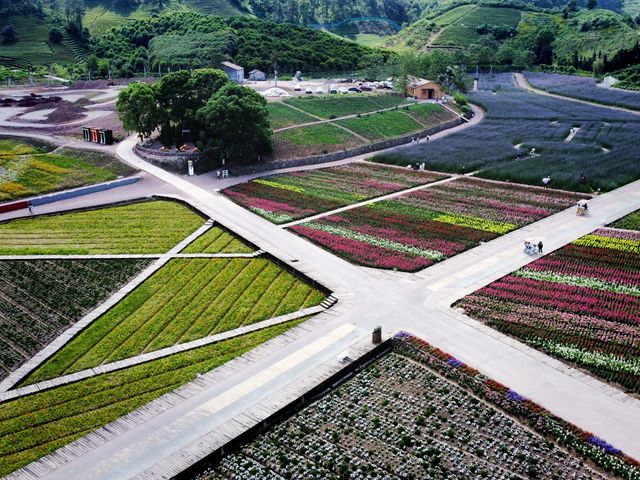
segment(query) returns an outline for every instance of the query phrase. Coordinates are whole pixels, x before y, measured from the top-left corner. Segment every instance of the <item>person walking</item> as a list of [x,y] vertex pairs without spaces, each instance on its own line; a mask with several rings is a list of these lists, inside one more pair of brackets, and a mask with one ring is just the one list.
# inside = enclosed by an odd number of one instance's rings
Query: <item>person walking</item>
[[543,253],[543,245],[542,241],[539,241],[538,246],[537,244],[538,248],[538,253],[541,254]]
[[33,214],[34,212],[33,205],[31,201],[29,201],[27,205],[28,209],[30,214]]

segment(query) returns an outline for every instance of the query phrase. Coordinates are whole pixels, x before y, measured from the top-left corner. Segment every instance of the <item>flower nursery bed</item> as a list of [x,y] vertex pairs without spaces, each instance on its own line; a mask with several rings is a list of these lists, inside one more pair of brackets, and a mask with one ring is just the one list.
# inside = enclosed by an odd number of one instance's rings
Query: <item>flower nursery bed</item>
[[638,394],[640,390],[640,232],[602,228],[498,280],[457,302],[456,306],[464,309],[468,315],[547,353],[588,371],[603,379],[617,383],[629,391]]
[[195,379],[198,375],[209,371],[283,333],[305,320],[299,320],[279,325],[203,347],[179,353],[153,361],[40,392],[21,398],[0,404],[0,477],[5,475],[107,424],[163,395]]
[[514,391],[492,380],[455,358],[402,331],[392,342],[392,350],[325,396],[261,434],[248,444],[224,457],[214,468],[201,474],[198,479],[304,478],[309,479],[417,479],[421,478],[472,479],[490,478],[499,479],[532,478],[567,479],[640,478],[640,470],[637,463],[603,440],[566,422]]
[[492,182],[469,178],[461,178],[397,197],[293,226],[291,230],[348,260],[358,264],[372,267],[413,271],[419,270],[509,232],[558,212],[574,204],[579,196],[572,193],[532,188],[504,183]]
[[614,228],[624,229],[631,230],[640,230],[640,210],[637,210],[612,223],[610,226]]
[[525,72],[526,79],[534,87],[553,93],[566,96],[607,105],[619,106],[636,110],[640,110],[640,93],[613,88],[605,88],[597,87],[597,80],[591,77],[551,73],[529,72]]
[[448,178],[446,174],[407,170],[368,163],[357,162],[347,165],[266,177],[232,187],[223,191],[229,198],[246,208],[278,224],[285,223],[390,193]]
[[25,362],[67,328],[80,319],[83,315],[106,299],[148,264],[148,260],[62,260],[0,261],[0,363],[0,379]]
[[182,204],[174,201],[157,200],[138,202],[105,208],[101,208],[69,213],[46,215],[0,223],[0,255],[49,254],[104,254],[127,253],[131,254],[154,253],[163,253],[169,250],[204,223],[204,218]]
[[17,199],[116,179],[120,175],[129,175],[135,171],[111,155],[99,152],[86,152],[69,149],[64,149],[54,153],[50,153],[51,147],[12,139],[0,139],[0,202],[9,201]]
[[[401,165],[425,163],[427,169],[447,172],[466,173],[481,170],[476,176],[498,180],[541,186],[543,177],[551,177],[551,187],[590,193],[598,190],[609,191],[640,178],[640,168],[633,139],[640,135],[640,118],[635,114],[532,93],[516,88],[511,74],[498,74],[492,82],[482,81],[490,91],[473,92],[468,99],[486,110],[486,118],[473,128],[451,134],[443,138],[407,146],[374,156],[372,160],[383,163]],[[576,127],[580,129],[570,142],[565,142],[571,129]],[[528,155],[532,148],[536,148],[536,155]]]
[[27,385],[45,380],[205,337],[317,305],[325,298],[325,294],[301,280],[272,261],[264,258],[248,259],[195,258],[191,259],[173,259],[114,307],[96,320],[37,369],[26,380]]

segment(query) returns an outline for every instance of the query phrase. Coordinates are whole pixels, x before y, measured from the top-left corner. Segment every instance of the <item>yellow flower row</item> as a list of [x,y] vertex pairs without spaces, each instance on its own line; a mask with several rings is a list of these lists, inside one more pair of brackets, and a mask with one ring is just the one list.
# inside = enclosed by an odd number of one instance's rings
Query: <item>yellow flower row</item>
[[504,222],[499,222],[465,215],[461,214],[449,213],[434,218],[435,221],[446,223],[458,226],[466,227],[499,234],[505,234],[515,229],[516,225]]
[[275,188],[287,190],[299,193],[305,193],[305,189],[297,186],[286,185],[271,181],[263,179],[258,179],[253,182],[259,184],[269,186]]
[[587,235],[573,242],[573,244],[581,246],[600,248],[605,248],[628,252],[640,252],[640,241],[628,239],[614,238],[597,235]]

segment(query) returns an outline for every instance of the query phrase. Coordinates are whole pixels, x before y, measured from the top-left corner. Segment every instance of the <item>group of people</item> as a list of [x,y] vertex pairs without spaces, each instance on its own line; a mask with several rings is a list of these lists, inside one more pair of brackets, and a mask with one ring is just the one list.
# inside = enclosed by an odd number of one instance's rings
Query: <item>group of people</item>
[[524,250],[526,254],[532,255],[537,253],[542,255],[543,251],[543,243],[544,242],[540,241],[536,244],[535,242],[531,242],[527,240],[525,240],[524,245]]

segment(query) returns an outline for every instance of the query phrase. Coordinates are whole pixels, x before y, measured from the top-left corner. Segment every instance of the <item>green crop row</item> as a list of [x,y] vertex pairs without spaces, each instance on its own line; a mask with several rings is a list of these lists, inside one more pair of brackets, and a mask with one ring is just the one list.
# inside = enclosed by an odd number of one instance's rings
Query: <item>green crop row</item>
[[252,253],[254,249],[232,234],[219,227],[213,227],[195,240],[184,249],[181,253]]
[[202,224],[203,218],[186,207],[178,203],[170,201],[148,201],[107,208],[57,215],[50,215],[12,221],[0,225],[0,255],[35,254],[100,254],[129,253],[133,254],[166,252],[173,247]]
[[324,299],[324,295],[267,259],[174,259],[113,308],[93,323],[32,374],[26,383],[33,383],[149,352],[251,324],[318,304]]
[[394,95],[359,95],[351,94],[348,96],[337,95],[316,97],[297,97],[286,100],[285,103],[292,105],[312,115],[327,119],[332,118],[371,112],[385,108],[389,108],[407,102],[402,97]]
[[215,344],[180,353],[151,362],[59,387],[5,403],[0,405],[0,475],[5,475],[142,406],[154,399],[194,379],[197,375],[211,370],[286,331],[304,320],[296,320]]

